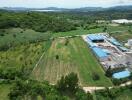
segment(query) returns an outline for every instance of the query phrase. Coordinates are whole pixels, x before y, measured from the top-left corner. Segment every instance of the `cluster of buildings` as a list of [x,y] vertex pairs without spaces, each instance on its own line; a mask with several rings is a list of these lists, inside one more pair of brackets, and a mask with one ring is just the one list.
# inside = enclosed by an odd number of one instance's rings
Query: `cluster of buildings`
[[[100,62],[102,65],[105,71],[106,70],[109,68],[115,69],[118,68],[127,68],[132,65],[132,56],[129,56],[127,53],[131,51],[125,47],[119,42],[114,38],[110,36],[108,35],[110,34],[104,33],[100,33],[98,34],[94,34],[84,35],[83,38],[88,44],[88,45],[91,49],[91,50]],[[126,72],[128,73],[129,71],[125,71],[126,74]],[[123,73],[122,71],[121,73]]]
[[124,19],[118,19],[116,20],[110,20],[112,21],[104,20],[98,20],[95,22],[100,23],[109,23],[112,22],[110,23],[121,24],[125,24],[132,23],[132,20]]

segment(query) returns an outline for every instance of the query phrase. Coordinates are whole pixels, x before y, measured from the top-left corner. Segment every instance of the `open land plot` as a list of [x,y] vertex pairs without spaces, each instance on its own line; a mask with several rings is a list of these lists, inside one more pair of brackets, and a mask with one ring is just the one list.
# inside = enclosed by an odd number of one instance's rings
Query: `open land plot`
[[108,25],[107,27],[107,31],[110,32],[123,31],[127,31],[131,28],[128,26],[121,26],[123,25],[116,26],[112,26]]
[[124,32],[120,33],[113,33],[112,36],[116,38],[118,40],[122,42],[125,41],[126,43],[128,39],[132,39],[132,33],[130,32]]
[[[39,80],[39,81],[46,80],[53,84],[54,84],[60,79],[62,75],[65,75],[71,72],[74,72],[78,74],[80,84],[84,86],[111,86],[112,84],[110,80],[106,76],[105,78],[104,72],[99,63],[88,47],[86,43],[79,37],[75,37],[77,38],[61,39],[55,39],[52,43],[51,47],[49,48],[48,52],[45,53],[45,55],[42,59],[39,64],[35,69],[32,74],[33,78]],[[93,73],[95,73],[99,75],[100,79],[95,81],[94,79],[93,81]],[[68,42],[68,43],[65,42],[69,41]]]

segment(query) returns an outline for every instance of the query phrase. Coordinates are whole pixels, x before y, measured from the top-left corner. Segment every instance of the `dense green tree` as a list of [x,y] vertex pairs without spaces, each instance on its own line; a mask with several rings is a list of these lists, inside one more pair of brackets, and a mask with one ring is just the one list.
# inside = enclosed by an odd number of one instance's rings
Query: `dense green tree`
[[56,32],[63,32],[67,31],[74,30],[76,29],[75,25],[73,23],[69,22],[63,18],[62,19],[58,19],[55,15],[51,16],[47,14],[42,13],[40,14],[41,13],[30,12],[30,14],[28,14],[24,12],[19,13],[11,12],[11,14],[7,12],[3,14],[2,15],[0,18],[0,29],[3,29],[13,27],[20,27],[24,29],[27,28],[32,29],[36,31],[43,32],[49,31]]
[[105,75],[108,77],[112,77],[112,71],[110,66],[106,71]]
[[78,87],[78,79],[77,74],[76,74],[72,72],[73,73],[68,74],[65,78],[65,81],[67,85],[67,90],[68,88],[71,92],[75,92]]
[[89,93],[85,93],[82,89],[78,89],[75,95],[76,95],[76,100],[93,100],[93,96]]
[[60,80],[57,82],[57,86],[58,90],[63,91],[63,92],[66,91],[70,91],[71,93],[75,93],[78,88],[78,79],[77,74],[76,74],[72,72],[72,73],[69,74],[64,77],[63,75]]
[[67,86],[65,81],[65,77],[63,75],[60,80],[57,82],[57,86],[58,90],[62,92],[66,90],[66,86]]

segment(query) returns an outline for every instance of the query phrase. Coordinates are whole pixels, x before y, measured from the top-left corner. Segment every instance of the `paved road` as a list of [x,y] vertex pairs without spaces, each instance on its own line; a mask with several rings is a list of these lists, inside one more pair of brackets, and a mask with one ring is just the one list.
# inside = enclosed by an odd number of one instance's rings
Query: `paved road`
[[[83,87],[83,90],[86,92],[90,92],[91,93],[95,91],[96,90],[102,90],[106,88],[107,87]],[[109,87],[108,88],[110,89],[115,88],[124,87],[132,84],[132,82],[130,81],[125,83],[124,83],[119,86]]]

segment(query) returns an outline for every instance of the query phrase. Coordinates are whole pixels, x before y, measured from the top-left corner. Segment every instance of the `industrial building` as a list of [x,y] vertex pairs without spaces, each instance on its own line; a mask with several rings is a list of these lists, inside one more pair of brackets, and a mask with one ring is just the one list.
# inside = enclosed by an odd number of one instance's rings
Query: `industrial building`
[[112,23],[122,24],[125,23],[132,23],[132,20],[123,19],[120,19],[116,20],[112,20]]
[[92,49],[96,56],[100,61],[104,61],[108,60],[108,56],[109,56],[106,52],[102,51],[104,50],[98,47],[93,47]]
[[102,48],[98,47],[99,46],[95,43],[104,42],[104,37],[98,34],[91,34],[87,36],[87,41],[90,47],[94,53],[97,58],[101,61],[105,61],[108,60],[108,56],[106,52],[104,52]]
[[[88,44],[88,45],[91,49],[91,50],[96,57],[100,62],[102,65],[104,69],[105,70],[106,70],[111,67],[113,69],[119,68],[124,69],[124,70],[117,72],[113,74],[113,78],[119,79],[127,77],[131,76],[130,75],[130,71],[128,70],[126,70],[126,68],[129,69],[131,68],[128,66],[132,66],[132,56],[130,56],[130,52],[129,52],[130,50],[125,47],[119,42],[114,38],[109,35],[110,34],[104,33],[99,33],[97,34],[92,34],[84,35],[83,38]],[[129,40],[128,43],[130,45],[132,45],[132,40]]]
[[[102,65],[104,69],[105,70],[107,70],[110,66],[112,69],[121,68],[126,68],[132,65],[132,56],[128,55],[128,51],[130,51],[114,38],[109,35],[110,34],[104,33],[100,33],[98,34],[94,34],[84,35],[83,38],[88,44],[88,45],[91,49],[91,50],[96,57],[100,62]],[[126,71],[116,72],[118,73],[113,74],[113,78],[117,78],[118,79],[126,77],[128,77],[130,73],[129,72],[128,70]],[[131,44],[131,42],[129,39],[129,44]]]
[[114,68],[123,67],[127,67],[128,65],[126,64],[130,63],[129,64],[131,63],[132,65],[132,56],[131,58],[128,54],[127,56],[128,51],[129,50],[125,47],[119,42],[114,38],[109,35],[110,34],[104,33],[100,33],[96,34],[92,34],[84,35],[83,38],[88,44],[88,45],[91,49],[91,50],[93,53],[97,58],[100,62],[105,70],[106,70],[110,67],[114,69]]
[[104,37],[100,35],[96,34],[89,34],[87,38],[93,42],[104,42]]

